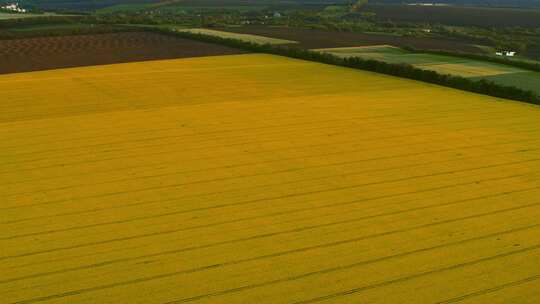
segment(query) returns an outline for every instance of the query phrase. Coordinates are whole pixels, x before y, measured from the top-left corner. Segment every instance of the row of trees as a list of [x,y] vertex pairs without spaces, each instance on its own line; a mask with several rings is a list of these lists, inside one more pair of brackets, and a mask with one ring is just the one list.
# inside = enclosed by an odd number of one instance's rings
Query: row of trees
[[394,64],[376,60],[369,60],[356,57],[342,58],[332,54],[303,49],[286,47],[267,44],[259,44],[228,38],[223,38],[209,35],[174,31],[163,28],[145,28],[148,30],[181,37],[184,38],[225,45],[231,47],[255,52],[266,53],[335,65],[364,70],[416,80],[482,94],[503,98],[516,100],[540,105],[540,97],[536,93],[511,86],[506,86],[485,80],[473,80],[459,76],[441,74],[434,71],[420,69],[408,64]]

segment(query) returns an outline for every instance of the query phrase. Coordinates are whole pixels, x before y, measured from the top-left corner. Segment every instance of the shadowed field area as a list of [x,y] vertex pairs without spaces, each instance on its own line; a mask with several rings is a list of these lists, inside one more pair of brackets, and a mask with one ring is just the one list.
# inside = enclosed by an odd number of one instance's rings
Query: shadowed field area
[[369,5],[365,10],[375,13],[376,18],[381,21],[392,20],[395,22],[412,22],[442,24],[488,27],[528,27],[532,28],[540,26],[540,10],[531,8],[514,9],[510,8],[500,8],[456,6],[433,6],[411,5]]
[[252,54],[143,62],[27,73],[0,76],[2,99],[0,115],[0,294],[3,303],[452,303],[533,303],[540,302],[540,144],[539,107],[366,72],[281,57]]

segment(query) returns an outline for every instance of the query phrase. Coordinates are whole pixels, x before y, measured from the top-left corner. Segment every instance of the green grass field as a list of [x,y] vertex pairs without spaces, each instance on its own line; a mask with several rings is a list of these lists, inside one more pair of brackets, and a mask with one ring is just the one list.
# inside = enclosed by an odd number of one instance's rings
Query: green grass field
[[378,46],[320,49],[319,51],[329,52],[340,57],[359,57],[384,61],[390,63],[403,63],[410,64],[417,67],[438,72],[442,74],[450,74],[469,78],[486,79],[491,80],[504,85],[510,85],[540,93],[540,73],[530,72],[526,70],[506,65],[464,58],[423,53],[414,53],[395,47],[387,45],[382,45]]
[[320,49],[320,51],[330,52],[341,57],[350,57],[359,56],[364,58],[380,60],[391,63],[405,63],[415,65],[419,64],[450,63],[460,63],[466,61],[465,59],[439,55],[420,53],[411,53],[399,48],[387,45],[381,45],[377,46],[349,47],[340,48]]
[[224,38],[236,39],[248,42],[263,44],[287,44],[298,43],[295,41],[287,40],[267,37],[263,36],[246,34],[241,34],[221,31],[213,30],[198,28],[186,29],[176,28],[177,31],[189,32],[192,33],[209,35]]
[[496,75],[493,76],[483,77],[494,82],[506,85],[510,85],[530,90],[540,94],[540,72],[524,72],[520,73],[516,73]]

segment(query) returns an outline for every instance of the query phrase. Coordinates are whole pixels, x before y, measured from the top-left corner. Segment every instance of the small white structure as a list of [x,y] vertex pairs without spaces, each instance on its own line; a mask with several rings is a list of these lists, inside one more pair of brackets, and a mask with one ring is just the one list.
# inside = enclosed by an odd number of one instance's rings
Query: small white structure
[[410,3],[406,5],[413,6],[450,6],[449,4],[443,3],[428,3],[423,2],[419,3]]
[[516,54],[516,52],[514,51],[501,51],[494,53],[498,56],[514,57]]
[[0,7],[1,9],[14,12],[22,13],[26,13],[27,11],[27,10],[20,7],[18,3],[11,3],[13,4],[8,4],[4,6]]

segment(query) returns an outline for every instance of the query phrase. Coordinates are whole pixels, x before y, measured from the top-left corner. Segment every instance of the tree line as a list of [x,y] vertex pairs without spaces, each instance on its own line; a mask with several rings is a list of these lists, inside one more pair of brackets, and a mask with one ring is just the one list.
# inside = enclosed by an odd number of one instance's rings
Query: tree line
[[320,52],[304,49],[266,44],[259,44],[231,38],[224,38],[205,34],[175,31],[167,28],[143,28],[146,30],[184,38],[197,40],[210,43],[220,44],[239,49],[255,52],[272,54],[339,66],[375,72],[444,86],[471,92],[483,94],[501,98],[511,99],[540,105],[540,97],[535,92],[521,89],[516,87],[497,84],[487,80],[474,80],[459,76],[449,75],[423,69],[417,68],[409,64],[396,64],[370,59],[365,59],[357,57],[348,57],[344,58],[328,53]]

